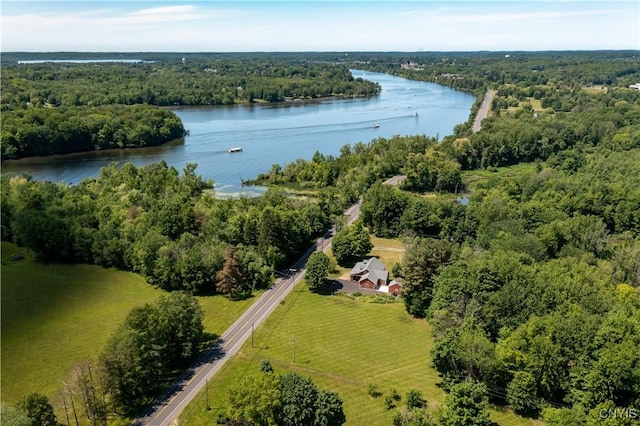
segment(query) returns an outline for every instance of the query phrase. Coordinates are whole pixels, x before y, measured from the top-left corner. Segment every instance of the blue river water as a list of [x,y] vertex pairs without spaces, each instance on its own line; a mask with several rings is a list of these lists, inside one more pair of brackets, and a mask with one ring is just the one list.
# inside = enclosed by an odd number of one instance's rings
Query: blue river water
[[[475,97],[432,83],[413,81],[384,74],[352,70],[354,76],[377,82],[383,87],[379,95],[367,98],[347,99],[329,99],[312,102],[176,108],[174,112],[180,117],[189,133],[184,139],[156,147],[83,153],[6,162],[2,166],[2,172],[28,173],[36,180],[63,181],[74,185],[85,178],[98,177],[101,168],[112,162],[130,162],[138,166],[162,161],[181,170],[187,163],[198,163],[196,172],[205,178],[214,180],[217,195],[236,196],[242,193],[250,194],[261,191],[257,188],[241,187],[241,180],[249,179],[269,170],[273,164],[285,164],[299,158],[310,159],[317,150],[327,155],[338,155],[342,145],[360,142],[367,143],[378,137],[390,138],[395,135],[425,135],[441,138],[452,133],[454,126],[467,120]],[[229,148],[242,147],[242,152],[229,153]]]

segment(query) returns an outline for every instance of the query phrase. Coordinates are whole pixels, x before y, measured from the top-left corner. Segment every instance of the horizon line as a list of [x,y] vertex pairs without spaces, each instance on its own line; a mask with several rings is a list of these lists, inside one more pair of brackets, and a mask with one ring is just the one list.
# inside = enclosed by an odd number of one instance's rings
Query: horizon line
[[573,49],[569,48],[561,49],[498,49],[454,50],[240,50],[218,51],[187,51],[173,50],[169,51],[153,50],[96,50],[92,51],[88,50],[52,50],[48,51],[38,50],[17,50],[0,52],[0,56],[4,54],[28,53],[32,54],[71,53],[107,53],[128,54],[145,53],[145,54],[154,53],[207,54],[248,53],[483,53],[526,52],[526,53],[547,52],[604,52],[635,51],[640,52],[640,48],[623,47],[621,48],[603,48],[583,49],[579,48]]

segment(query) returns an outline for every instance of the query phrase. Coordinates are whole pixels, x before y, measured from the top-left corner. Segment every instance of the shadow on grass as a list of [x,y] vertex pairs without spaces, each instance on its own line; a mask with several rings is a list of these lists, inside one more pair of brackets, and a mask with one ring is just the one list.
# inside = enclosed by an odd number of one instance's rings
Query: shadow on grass
[[219,293],[216,289],[205,289],[194,294],[201,297],[213,298],[217,297],[226,298],[233,302],[239,301],[243,301],[250,298],[254,296],[254,291],[240,293],[232,296],[228,294]]
[[[200,348],[200,352],[204,352],[205,351],[216,343],[220,336],[216,334],[212,333],[204,332],[202,338],[202,340],[199,347]],[[187,367],[189,366],[185,366],[183,367]]]
[[331,280],[327,279],[322,287],[312,292],[317,294],[324,295],[332,295],[339,291],[343,288],[343,284],[337,280]]

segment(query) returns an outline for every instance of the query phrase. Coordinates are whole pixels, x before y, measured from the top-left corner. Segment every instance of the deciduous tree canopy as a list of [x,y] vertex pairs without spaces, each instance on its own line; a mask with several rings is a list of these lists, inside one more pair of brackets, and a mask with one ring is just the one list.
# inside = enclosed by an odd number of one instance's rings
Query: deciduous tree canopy
[[278,374],[270,370],[266,370],[257,376],[248,376],[234,386],[229,395],[230,406],[228,412],[229,417],[236,421],[249,421],[257,425],[301,425],[324,426],[341,425],[346,422],[341,400],[337,393],[318,388],[310,378],[304,377],[296,373]]
[[[99,178],[87,180],[76,186],[31,181],[27,178],[2,176],[2,237],[33,249],[40,258],[49,260],[86,262],[132,270],[141,273],[149,283],[168,290],[185,290],[195,293],[213,293],[217,291],[236,297],[248,294],[255,288],[264,288],[271,284],[274,269],[286,264],[328,228],[329,216],[314,200],[290,199],[279,190],[271,190],[262,198],[234,200],[214,199],[211,182],[203,182],[195,172],[195,165],[187,165],[181,174],[174,168],[160,162],[140,169],[130,164],[119,167],[115,164],[104,168]],[[224,269],[226,275],[215,278]]]

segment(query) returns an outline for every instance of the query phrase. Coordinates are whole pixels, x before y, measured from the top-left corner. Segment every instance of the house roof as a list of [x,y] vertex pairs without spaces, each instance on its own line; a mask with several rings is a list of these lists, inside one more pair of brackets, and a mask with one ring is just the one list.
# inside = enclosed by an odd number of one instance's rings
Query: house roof
[[362,262],[358,262],[351,271],[351,275],[355,275],[360,274],[363,272],[376,270],[381,271],[385,271],[385,266],[381,261],[374,257],[372,257]]
[[388,272],[383,270],[371,270],[366,273],[361,277],[360,281],[367,279],[368,279],[374,283],[374,284],[378,284],[379,280],[381,280],[386,283],[386,282],[388,278]]

